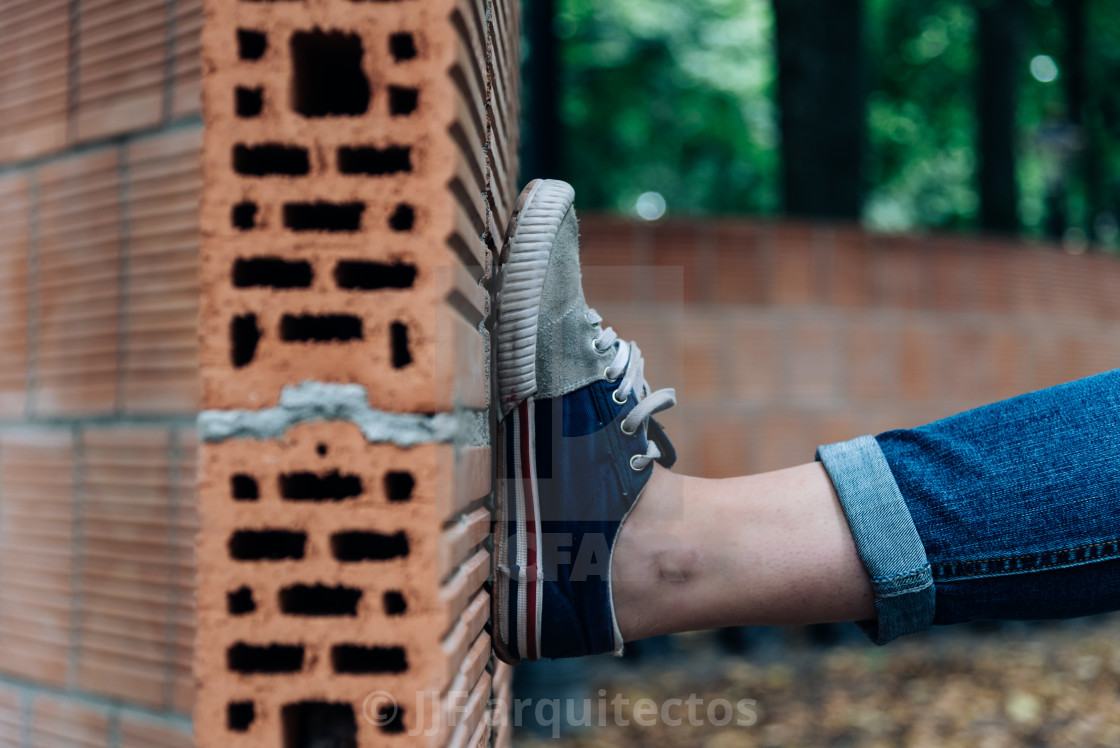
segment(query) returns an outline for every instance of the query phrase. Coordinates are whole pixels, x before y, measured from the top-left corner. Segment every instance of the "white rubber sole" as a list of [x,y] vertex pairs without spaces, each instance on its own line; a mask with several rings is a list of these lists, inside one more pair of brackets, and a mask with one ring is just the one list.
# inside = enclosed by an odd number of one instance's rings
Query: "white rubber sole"
[[502,278],[497,303],[497,361],[496,378],[498,402],[503,416],[536,392],[536,348],[539,308],[552,247],[561,222],[574,201],[574,191],[568,183],[552,180],[533,180],[523,191],[517,202],[500,258],[499,272]]
[[[574,201],[574,191],[567,183],[536,179],[525,187],[515,204],[498,262],[499,286],[497,302],[495,390],[501,407],[498,428],[498,485],[495,494],[495,532],[493,536],[491,606],[493,648],[498,657],[509,664],[539,657],[541,588],[539,564],[529,562],[530,534],[539,539],[539,511],[535,481],[522,475],[533,471],[505,453],[506,431],[512,429],[516,446],[527,438],[532,455],[532,423],[520,424],[515,409],[527,402],[531,413],[531,400],[536,391],[536,343],[540,304],[551,251],[560,223]],[[506,476],[510,460],[517,476],[510,481]],[[510,616],[514,597],[518,608],[515,616]],[[513,654],[512,640],[522,657]],[[528,436],[518,431],[528,425]],[[515,576],[511,564],[521,571]],[[516,585],[517,596],[510,594]]]

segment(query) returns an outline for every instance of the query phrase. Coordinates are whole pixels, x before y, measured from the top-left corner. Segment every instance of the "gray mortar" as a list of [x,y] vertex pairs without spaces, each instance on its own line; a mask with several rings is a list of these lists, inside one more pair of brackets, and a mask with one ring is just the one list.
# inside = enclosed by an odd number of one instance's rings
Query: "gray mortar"
[[296,424],[318,421],[345,421],[357,425],[369,442],[388,442],[404,447],[433,442],[451,442],[464,446],[489,444],[489,430],[486,411],[465,411],[427,415],[387,412],[369,407],[366,389],[358,384],[335,384],[307,381],[296,385],[284,386],[277,407],[258,410],[206,410],[199,414],[197,424],[200,438],[207,442],[218,442],[230,439],[275,440]]

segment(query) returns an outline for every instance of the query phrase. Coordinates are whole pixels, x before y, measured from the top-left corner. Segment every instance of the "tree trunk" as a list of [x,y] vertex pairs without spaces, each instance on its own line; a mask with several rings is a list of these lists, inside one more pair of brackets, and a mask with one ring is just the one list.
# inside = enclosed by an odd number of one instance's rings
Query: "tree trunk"
[[1086,234],[1095,240],[1094,225],[1096,217],[1104,210],[1105,175],[1102,166],[1104,160],[1101,155],[1102,147],[1097,92],[1090,90],[1087,6],[1086,0],[1062,0],[1066,44],[1064,58],[1063,84],[1069,119],[1078,129],[1081,147],[1075,158],[1072,168],[1074,179],[1081,179],[1084,191]]
[[554,0],[532,0],[523,4],[528,54],[523,67],[523,84],[527,94],[525,102],[525,126],[521,158],[523,183],[536,178],[563,178],[561,162],[563,128],[560,119],[560,85],[558,45],[553,28],[555,12]]
[[978,12],[979,77],[978,94],[978,131],[977,154],[981,228],[987,232],[1014,233],[1019,227],[1017,208],[1018,197],[1015,150],[1016,131],[1015,122],[1018,86],[1022,63],[1023,8],[1021,0],[993,0],[979,4]]
[[1063,61],[1062,82],[1067,105],[1068,119],[1077,126],[1083,126],[1086,95],[1086,67],[1085,62],[1087,29],[1086,25],[1085,0],[1062,0],[1061,7],[1064,22],[1065,40],[1065,52]]
[[863,165],[866,125],[866,86],[863,61],[861,0],[774,0],[778,66],[778,99],[781,120],[784,206],[787,214],[812,217],[857,220],[861,214],[863,189]]

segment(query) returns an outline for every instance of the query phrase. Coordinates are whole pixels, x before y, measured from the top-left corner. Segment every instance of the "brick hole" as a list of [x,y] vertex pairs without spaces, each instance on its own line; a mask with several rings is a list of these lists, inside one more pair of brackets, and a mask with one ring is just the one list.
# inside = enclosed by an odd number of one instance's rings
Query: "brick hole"
[[336,283],[340,288],[354,290],[375,290],[388,288],[399,289],[408,288],[413,285],[417,272],[415,265],[397,262],[390,264],[368,261],[340,261],[336,264],[334,275]]
[[367,531],[348,531],[332,534],[331,539],[332,555],[340,562],[354,562],[384,560],[407,556],[409,552],[408,540],[403,530],[391,535]]
[[342,644],[333,646],[331,652],[332,667],[335,673],[347,674],[401,673],[408,669],[404,647],[383,647]]
[[363,338],[362,319],[352,315],[284,315],[281,320],[280,335],[282,340],[290,342],[317,342],[346,341]]
[[403,614],[407,609],[407,604],[403,594],[397,591],[389,591],[383,594],[383,605],[386,615],[393,616]]
[[394,116],[406,116],[417,110],[418,102],[419,90],[415,88],[411,88],[394,86],[389,86],[389,98],[390,114]]
[[319,456],[322,457],[326,456],[328,453],[328,449],[327,445],[323,443],[319,443],[316,447],[316,451]]
[[378,708],[377,718],[376,720],[382,733],[391,734],[396,734],[403,733],[405,728],[403,720],[404,709],[398,705],[392,704],[381,704]]
[[233,206],[231,213],[231,222],[234,227],[242,231],[254,229],[256,225],[256,216],[258,211],[258,207],[255,203],[249,202],[242,202]]
[[361,218],[366,206],[361,203],[338,203],[314,202],[312,203],[289,203],[284,205],[283,210],[284,225],[291,230],[297,231],[357,232],[361,226]]
[[413,207],[403,203],[398,205],[389,220],[389,224],[391,229],[398,232],[404,232],[409,231],[413,228],[415,216]]
[[234,263],[232,275],[235,287],[268,287],[282,289],[310,287],[313,279],[313,271],[310,263],[305,260],[290,261],[274,257],[258,257],[254,258],[238,258]]
[[299,672],[303,667],[304,647],[299,645],[280,645],[276,644],[260,646],[238,643],[227,649],[227,666],[230,671],[246,674],[267,674]]
[[343,146],[338,149],[338,163],[339,171],[344,174],[359,174],[373,176],[379,176],[412,171],[410,146],[389,146],[385,148],[367,147],[353,147]]
[[231,485],[231,494],[234,499],[240,501],[254,501],[259,499],[259,487],[257,481],[252,476],[244,474],[233,474],[230,479]]
[[279,595],[280,610],[285,614],[306,616],[357,616],[359,602],[362,596],[362,590],[342,586],[330,587],[319,584],[312,586],[299,584],[280,590]]
[[257,323],[256,314],[237,315],[232,319],[230,327],[231,347],[231,364],[236,368],[244,367],[253,360],[262,333]]
[[390,501],[406,501],[411,499],[415,484],[415,480],[412,474],[406,471],[391,471],[385,474],[384,483],[385,493]]
[[267,38],[265,34],[258,31],[246,29],[237,29],[238,52],[239,57],[244,60],[258,60],[263,56],[267,48]]
[[369,82],[361,67],[363,52],[360,36],[337,31],[314,30],[293,33],[290,41],[293,68],[292,89],[293,108],[305,117],[350,116],[363,114],[368,110],[371,92]]
[[391,360],[393,368],[403,368],[412,362],[412,356],[409,348],[408,333],[408,327],[404,324],[400,322],[393,322],[390,327]]
[[281,713],[283,748],[357,748],[357,726],[354,710],[350,704],[325,702],[305,701],[283,706]]
[[237,116],[244,118],[250,118],[259,116],[263,108],[263,89],[259,87],[257,88],[249,88],[238,86],[235,90],[235,109]]
[[245,615],[256,611],[256,604],[253,595],[252,590],[247,587],[243,586],[238,589],[227,593],[227,610],[232,615]]
[[229,542],[229,551],[232,558],[239,560],[277,560],[300,559],[304,557],[307,535],[302,532],[279,530],[238,530],[233,533]]
[[242,144],[235,145],[233,151],[233,167],[236,172],[249,176],[264,176],[275,175],[298,176],[309,174],[310,168],[309,154],[306,148],[272,143],[253,146]]
[[302,472],[283,474],[279,477],[280,492],[284,499],[300,501],[340,501],[361,495],[363,489],[360,477],[356,475],[342,475],[337,470],[321,475],[310,472]]
[[401,32],[390,35],[389,42],[390,53],[396,62],[400,62],[412,59],[417,56],[417,50],[413,34],[405,32]]
[[242,702],[232,702],[227,705],[227,727],[230,731],[239,732],[246,732],[252,724],[255,719],[255,707],[253,702],[249,701]]

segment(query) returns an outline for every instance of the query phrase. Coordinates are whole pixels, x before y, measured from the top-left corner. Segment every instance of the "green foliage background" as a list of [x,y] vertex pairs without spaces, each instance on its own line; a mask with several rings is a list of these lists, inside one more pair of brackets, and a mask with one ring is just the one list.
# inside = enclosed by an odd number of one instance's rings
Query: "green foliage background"
[[[565,172],[586,207],[631,213],[638,195],[648,190],[661,192],[673,214],[749,213],[770,215],[780,210],[779,130],[775,100],[773,21],[770,0],[558,0],[554,30],[560,42]],[[866,0],[864,24],[868,82],[865,225],[884,230],[975,227],[978,201],[974,184],[975,154],[975,0],[943,0],[919,4],[900,0]],[[1031,77],[1028,62],[1037,54],[1051,55],[1062,69],[1066,38],[1056,0],[1030,0],[1019,97],[1017,152],[1019,156],[1020,213],[1025,233],[1039,235],[1045,230],[1047,180],[1067,174],[1062,190],[1070,223],[1096,235],[1099,243],[1115,246],[1120,188],[1120,4],[1113,0],[1088,0],[1088,96],[1083,140],[1090,145],[1102,176],[1094,189],[1085,183],[1077,156],[1062,161],[1045,135],[1066,118],[1062,78],[1044,84]]]
[[769,0],[694,0],[685,4],[671,0],[561,0],[555,30],[562,43],[563,98],[560,106],[566,129],[565,163],[583,205],[629,212],[640,193],[651,189],[664,195],[672,211],[680,213],[737,212],[768,213],[778,209],[777,121],[773,103],[774,69]]

